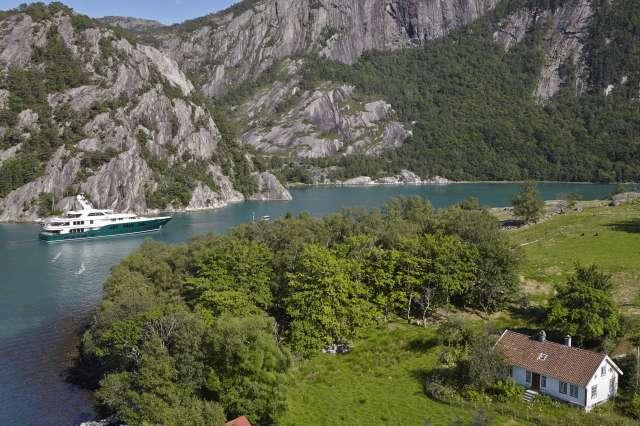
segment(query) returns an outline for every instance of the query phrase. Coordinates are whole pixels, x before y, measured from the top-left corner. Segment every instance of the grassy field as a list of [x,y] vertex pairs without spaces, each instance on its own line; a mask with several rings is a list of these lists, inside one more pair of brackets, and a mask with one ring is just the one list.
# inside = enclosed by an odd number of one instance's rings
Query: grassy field
[[579,262],[585,265],[596,264],[603,270],[613,274],[613,281],[616,286],[615,297],[626,315],[640,316],[640,205],[630,204],[616,207],[598,206],[585,208],[582,212],[558,215],[540,224],[512,232],[513,240],[521,246],[525,254],[522,272],[524,282],[523,289],[534,302],[543,303],[553,291],[553,284],[565,281],[567,276],[572,273],[575,263]]
[[[293,371],[288,399],[288,409],[277,423],[285,425],[417,425],[483,424],[473,422],[480,412],[486,413],[490,424],[585,425],[616,424],[633,424],[630,420],[620,416],[606,406],[594,413],[586,414],[565,405],[543,407],[516,402],[506,403],[464,403],[453,406],[429,399],[423,392],[424,376],[437,366],[439,348],[435,328],[412,326],[402,323],[392,323],[384,328],[372,331],[357,343],[351,353],[337,356],[321,355],[296,366]],[[540,224],[511,232],[514,241],[523,248],[525,256],[522,271],[524,291],[532,302],[542,305],[553,291],[553,285],[563,281],[572,271],[576,262],[599,265],[602,269],[613,274],[617,299],[627,316],[640,316],[640,205],[609,207],[601,205],[587,204],[582,212],[556,216]],[[526,320],[516,318],[505,312],[492,317],[494,325],[526,325]],[[478,322],[478,317],[466,313],[465,319]]]
[[553,406],[529,405],[521,402],[499,403],[480,403],[464,402],[460,404],[450,405],[431,400],[423,392],[424,375],[437,366],[439,348],[436,338],[436,330],[432,327],[425,328],[399,323],[393,323],[382,329],[373,330],[363,339],[358,342],[351,353],[344,355],[320,355],[297,367],[293,372],[288,397],[288,410],[277,422],[283,425],[427,425],[478,424],[473,422],[482,411],[491,424],[520,425],[581,425],[628,424],[628,420],[616,414],[605,406],[600,413],[586,414],[574,408],[560,404]]
[[425,397],[420,378],[424,371],[433,367],[436,362],[436,351],[432,342],[435,337],[435,330],[396,324],[391,324],[385,329],[372,331],[368,337],[360,342],[351,353],[342,356],[324,355],[318,356],[295,370],[293,387],[289,391],[289,409],[280,423],[286,425],[312,424],[317,425],[384,425],[407,424],[423,425],[427,419],[436,424],[449,424],[460,417],[467,421],[472,414],[466,410],[453,413],[448,405],[435,402]]

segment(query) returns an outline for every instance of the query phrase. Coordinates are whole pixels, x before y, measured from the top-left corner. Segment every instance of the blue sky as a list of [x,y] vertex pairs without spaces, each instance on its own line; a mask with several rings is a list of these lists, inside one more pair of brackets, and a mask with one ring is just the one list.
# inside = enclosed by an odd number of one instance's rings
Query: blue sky
[[[166,24],[175,23],[201,16],[226,8],[238,0],[63,0],[64,3],[79,12],[94,17],[100,17],[109,15],[130,16],[157,20]],[[21,0],[0,0],[0,10],[11,9],[23,3],[29,3],[33,1]]]

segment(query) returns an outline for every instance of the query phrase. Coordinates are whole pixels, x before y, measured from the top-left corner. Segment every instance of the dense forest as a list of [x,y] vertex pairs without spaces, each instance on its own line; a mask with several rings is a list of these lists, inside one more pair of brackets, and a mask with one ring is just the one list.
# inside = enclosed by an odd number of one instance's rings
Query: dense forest
[[305,358],[333,345],[349,347],[363,330],[397,318],[424,318],[443,306],[467,307],[490,313],[507,305],[518,293],[517,267],[520,256],[494,218],[471,201],[445,210],[436,210],[420,198],[397,199],[370,213],[348,211],[316,220],[307,214],[272,222],[239,226],[225,236],[202,236],[185,245],[172,246],[149,242],[113,270],[105,286],[105,299],[83,340],[81,361],[77,373],[83,382],[97,387],[97,400],[106,413],[114,413],[127,424],[155,423],[176,424],[211,424],[213,420],[245,415],[258,424],[271,424],[283,408],[289,367],[293,359]]
[[[521,7],[536,9],[555,8],[570,2],[502,2],[493,15],[443,39],[427,43],[424,48],[408,49],[393,53],[369,52],[352,66],[310,58],[305,80],[311,87],[315,81],[332,80],[354,84],[364,94],[380,96],[391,103],[403,122],[412,124],[413,135],[401,149],[388,152],[380,158],[359,155],[312,161],[312,165],[324,167],[338,165],[337,178],[394,173],[405,167],[425,176],[441,175],[458,180],[516,180],[525,179],[571,181],[634,181],[640,177],[640,105],[638,100],[640,83],[640,3],[632,0],[612,2],[596,0],[593,4],[595,12],[590,25],[591,34],[585,46],[588,65],[588,91],[582,95],[576,95],[575,85],[576,71],[570,63],[563,65],[563,87],[549,103],[539,104],[533,96],[545,58],[543,48],[545,27],[540,25],[507,54],[493,39],[495,24],[509,12]],[[615,86],[609,96],[605,96],[605,88]],[[292,178],[300,177],[287,170]]]

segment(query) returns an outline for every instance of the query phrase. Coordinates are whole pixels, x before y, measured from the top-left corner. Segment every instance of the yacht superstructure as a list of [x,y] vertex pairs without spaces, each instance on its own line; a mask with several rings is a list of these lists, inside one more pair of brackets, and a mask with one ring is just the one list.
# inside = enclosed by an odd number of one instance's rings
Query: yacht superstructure
[[124,213],[116,213],[112,210],[95,209],[84,195],[77,195],[77,201],[83,209],[68,212],[61,217],[48,218],[43,224],[39,235],[40,239],[47,241],[57,241],[106,237],[118,235],[151,232],[159,230],[170,221],[172,217],[140,217],[134,214]]

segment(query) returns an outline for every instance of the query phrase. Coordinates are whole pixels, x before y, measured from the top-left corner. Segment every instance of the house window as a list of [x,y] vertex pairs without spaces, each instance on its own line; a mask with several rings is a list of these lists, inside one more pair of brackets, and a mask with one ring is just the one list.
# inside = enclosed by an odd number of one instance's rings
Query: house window
[[578,396],[578,386],[572,384],[571,386],[570,384],[570,396],[574,398],[577,398]]
[[526,374],[526,383],[531,383],[532,374],[530,370],[529,372],[527,369]]
[[606,366],[602,366],[601,369],[601,376],[606,376],[607,372],[606,370],[607,370]]
[[568,386],[566,382],[559,382],[559,393],[563,394],[567,394],[567,386]]
[[611,394],[615,393],[616,383],[616,379],[617,378],[613,377],[610,379],[609,386],[609,390]]
[[541,382],[540,386],[543,388],[546,388],[546,383],[547,379],[546,376],[541,376]]
[[597,397],[597,385],[593,385],[591,388],[591,399],[596,399]]

